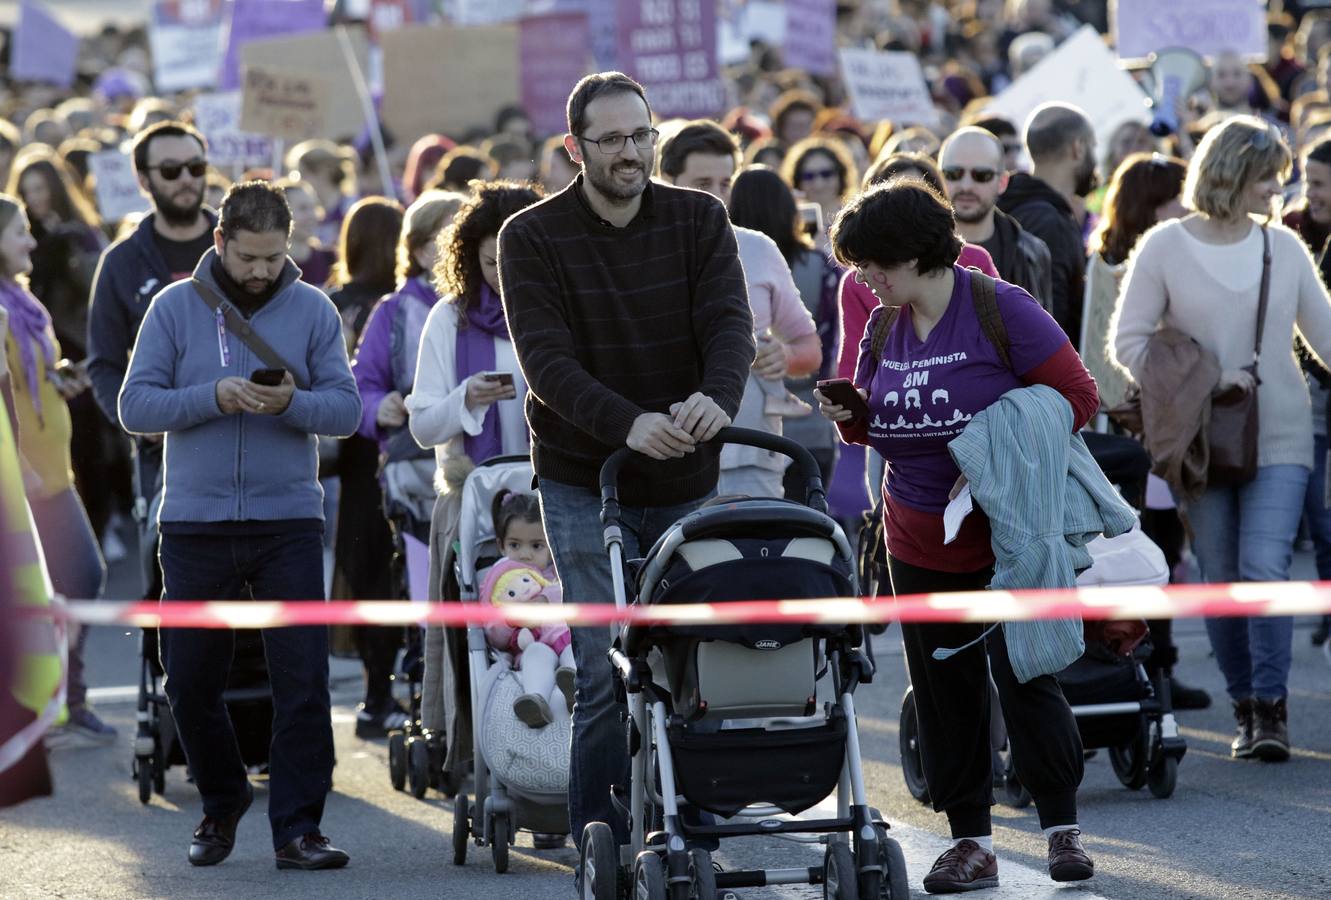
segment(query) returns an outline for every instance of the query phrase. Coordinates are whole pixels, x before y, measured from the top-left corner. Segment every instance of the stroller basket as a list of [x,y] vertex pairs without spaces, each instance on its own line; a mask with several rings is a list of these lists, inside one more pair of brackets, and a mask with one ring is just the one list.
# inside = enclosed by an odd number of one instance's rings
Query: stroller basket
[[816,727],[778,730],[757,728],[733,729],[704,733],[684,723],[671,724],[668,731],[679,791],[694,805],[721,816],[730,818],[752,804],[769,803],[795,816],[822,801],[836,788],[846,753],[847,722],[840,710],[835,708],[828,721]]

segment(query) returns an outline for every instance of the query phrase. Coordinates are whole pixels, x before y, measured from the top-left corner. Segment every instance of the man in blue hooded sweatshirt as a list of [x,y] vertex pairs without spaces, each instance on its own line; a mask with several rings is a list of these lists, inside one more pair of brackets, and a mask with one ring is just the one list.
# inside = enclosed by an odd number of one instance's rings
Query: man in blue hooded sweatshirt
[[[201,258],[191,280],[174,282],[154,299],[142,324],[119,399],[119,420],[131,434],[165,434],[163,496],[158,519],[164,600],[319,600],[323,598],[323,496],[317,477],[317,435],[350,436],[360,421],[360,400],[347,359],[339,314],[323,292],[299,281],[299,270],[287,256],[292,213],[281,190],[262,181],[235,185],[224,198],[212,247]],[[326,626],[267,629],[263,633],[274,704],[269,811],[278,868],[339,868],[349,860],[318,831],[333,767]],[[160,632],[165,688],[205,813],[188,852],[192,865],[214,865],[230,855],[238,821],[254,798],[234,732],[222,701],[235,636],[229,630],[176,628]],[[280,372],[258,373],[276,368],[237,333],[250,327],[282,364]]]

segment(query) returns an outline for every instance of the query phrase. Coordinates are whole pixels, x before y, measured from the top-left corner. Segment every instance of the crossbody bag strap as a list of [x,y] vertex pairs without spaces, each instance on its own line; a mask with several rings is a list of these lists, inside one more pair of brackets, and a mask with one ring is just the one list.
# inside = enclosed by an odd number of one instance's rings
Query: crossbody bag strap
[[1256,327],[1256,333],[1252,365],[1251,370],[1255,380],[1260,384],[1260,379],[1258,375],[1258,368],[1268,306],[1272,257],[1268,226],[1262,225],[1263,247],[1263,267],[1260,288]]
[[994,347],[1005,367],[1011,370],[1010,347],[1010,339],[997,302],[995,280],[974,267],[970,267],[972,297],[977,317],[983,333]]
[[300,383],[297,373],[287,361],[259,335],[248,321],[226,300],[199,278],[191,278],[191,284],[205,304],[216,313],[220,312],[228,330],[235,334],[270,368],[281,368],[292,374],[298,388],[307,389],[307,386]]

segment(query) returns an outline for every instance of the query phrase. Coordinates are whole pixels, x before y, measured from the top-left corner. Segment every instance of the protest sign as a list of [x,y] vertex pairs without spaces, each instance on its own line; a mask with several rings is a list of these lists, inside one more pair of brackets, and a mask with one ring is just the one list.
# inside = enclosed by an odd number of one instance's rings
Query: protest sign
[[1129,119],[1149,124],[1150,116],[1145,104],[1146,96],[1130,76],[1119,68],[1115,57],[1092,26],[1087,25],[1072,35],[1051,54],[1022,76],[985,107],[987,113],[1006,117],[1015,123],[1020,131],[1028,115],[1040,104],[1051,101],[1070,103],[1082,109],[1093,123],[1100,148],[1107,147],[1112,131]]
[[461,135],[474,128],[493,129],[496,111],[505,105],[516,104],[520,96],[518,61],[519,32],[516,24],[460,28],[452,25],[411,26],[383,35],[381,42],[384,59],[384,96],[380,112],[382,121],[396,140],[410,143],[426,133]]
[[519,31],[519,51],[522,106],[528,113],[537,134],[557,134],[566,131],[565,105],[571,87],[590,70],[590,36],[587,16],[581,12],[523,18]]
[[242,99],[240,91],[199,95],[194,101],[194,123],[207,140],[209,161],[220,167],[234,167],[242,169],[271,163],[273,156],[273,140],[266,136],[242,130],[240,126]]
[[889,120],[896,125],[937,125],[938,118],[916,54],[904,51],[879,51],[861,48],[844,48],[839,51],[844,80],[856,117],[865,122]]
[[223,0],[159,0],[153,6],[148,32],[156,90],[163,92],[173,92],[215,85],[222,56]]
[[23,0],[20,6],[18,24],[12,36],[9,76],[14,80],[42,82],[68,88],[72,85],[75,77],[79,46],[78,38],[61,24],[46,8],[33,0]]
[[[358,101],[358,88],[337,33],[330,29],[314,33],[248,43],[241,52],[241,62],[245,67],[256,66],[326,80],[332,103],[326,111],[320,132],[311,136],[337,140],[354,138],[365,129],[364,110]],[[365,30],[359,26],[346,28],[346,32],[352,45],[352,55],[363,72],[368,68],[369,42]],[[417,80],[407,95],[417,100],[427,82]]]
[[619,5],[617,26],[622,70],[645,86],[654,111],[662,118],[680,117],[693,118],[717,115],[724,111],[726,100],[725,87],[718,74],[717,52],[716,0],[630,0]]
[[1265,3],[1260,0],[1117,0],[1111,6],[1112,29],[1119,59],[1126,61],[1145,61],[1152,53],[1168,48],[1178,47],[1189,49],[1209,59],[1225,51],[1237,52],[1248,61],[1264,62],[1268,53]]
[[812,74],[831,77],[837,75],[836,38],[836,0],[786,0],[786,18],[783,60],[787,67],[802,69]]
[[772,47],[782,47],[787,37],[787,5],[773,0],[721,0],[717,13],[718,23],[718,57],[722,64],[729,65],[743,63],[750,57],[750,41],[758,40]]
[[242,50],[252,42],[322,30],[326,22],[323,0],[231,0],[232,11],[226,39],[226,46],[218,81],[221,90],[234,90],[240,86],[240,67],[243,61]]
[[295,142],[325,134],[331,99],[327,80],[318,76],[247,64],[242,70],[242,90],[241,127],[246,130]]
[[97,206],[104,220],[109,223],[118,222],[132,215],[145,213],[151,208],[148,198],[142,194],[129,155],[118,150],[108,150],[88,156],[89,172],[94,181]]
[[618,27],[617,3],[613,0],[586,0],[586,11],[588,15],[592,49],[596,68],[600,71],[613,71],[619,68]]

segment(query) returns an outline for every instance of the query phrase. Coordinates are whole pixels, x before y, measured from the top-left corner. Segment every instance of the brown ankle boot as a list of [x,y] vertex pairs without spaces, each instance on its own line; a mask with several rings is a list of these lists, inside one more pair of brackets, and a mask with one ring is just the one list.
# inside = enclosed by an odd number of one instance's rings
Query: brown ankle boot
[[1254,703],[1253,729],[1250,755],[1264,761],[1273,762],[1282,762],[1288,760],[1290,753],[1288,733],[1286,700],[1283,698],[1272,701],[1257,699]]
[[1253,738],[1255,707],[1256,702],[1254,698],[1246,698],[1232,703],[1237,727],[1237,734],[1231,745],[1231,754],[1233,758],[1240,759],[1250,758],[1253,754]]

